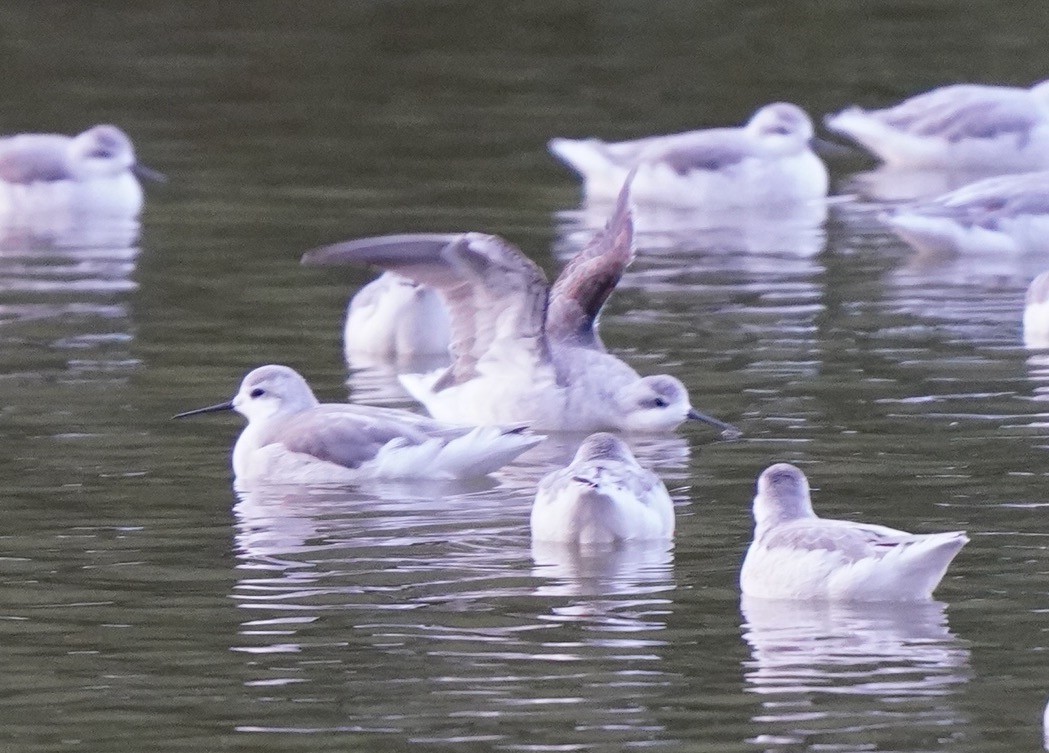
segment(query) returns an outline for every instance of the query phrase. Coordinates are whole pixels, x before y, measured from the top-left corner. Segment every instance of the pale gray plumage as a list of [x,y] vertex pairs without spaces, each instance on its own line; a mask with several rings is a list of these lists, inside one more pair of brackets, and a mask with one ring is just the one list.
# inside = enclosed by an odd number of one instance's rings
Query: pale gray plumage
[[583,545],[604,545],[627,541],[669,540],[674,534],[674,514],[672,500],[659,477],[639,464],[624,441],[615,435],[602,432],[586,437],[568,467],[551,472],[539,483],[530,518],[533,539]]
[[963,252],[1043,252],[1049,249],[1049,170],[985,178],[931,200],[901,206],[883,215],[883,219],[906,241],[920,250]]
[[584,139],[554,138],[547,144],[550,151],[582,177],[587,199],[603,201],[614,198],[628,171],[637,170],[633,192],[640,204],[688,207],[704,213],[732,208],[778,206],[819,202],[827,195],[827,168],[811,150],[814,131],[810,117],[802,109],[790,103],[778,102],[761,107],[743,127],[706,129],[610,143],[594,138]]
[[632,368],[606,352],[596,329],[600,311],[633,257],[628,185],[623,187],[609,223],[565,268],[551,288],[543,271],[506,240],[478,233],[401,235],[351,241],[310,251],[302,258],[305,265],[364,263],[385,268],[434,287],[444,299],[452,319],[452,365],[438,375],[403,375],[402,382],[438,419],[478,423],[526,422],[538,429],[592,431],[606,429],[660,431],[672,429],[687,418],[701,419],[731,433],[736,429],[692,410],[686,390],[679,380],[666,375],[641,378]]
[[883,526],[817,517],[812,508],[808,482],[801,469],[786,463],[778,463],[766,469],[759,477],[753,507],[755,522],[754,537],[741,567],[740,582],[744,594],[758,598],[821,599],[864,601],[919,600],[929,598],[944,575],[949,564],[968,540],[964,532],[913,534]]
[[889,164],[914,168],[938,168],[955,170],[1018,171],[1049,168],[1049,81],[1028,88],[966,84],[945,86],[913,97],[888,108],[873,110],[851,107],[825,118],[828,129],[849,137]]
[[374,478],[459,478],[490,473],[543,439],[518,427],[463,427],[441,423],[429,418],[394,409],[346,404],[320,404],[301,375],[286,366],[266,365],[248,372],[234,400],[181,414],[175,418],[221,410],[235,410],[248,417],[248,424],[238,439],[233,452],[233,467],[238,480],[261,480],[270,482],[353,481]]

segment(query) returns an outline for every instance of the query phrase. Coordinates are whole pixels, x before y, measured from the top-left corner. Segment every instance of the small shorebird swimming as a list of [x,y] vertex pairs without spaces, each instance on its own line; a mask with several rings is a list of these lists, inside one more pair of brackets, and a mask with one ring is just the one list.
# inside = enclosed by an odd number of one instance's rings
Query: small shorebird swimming
[[112,125],[97,125],[73,137],[56,134],[20,134],[0,138],[0,213],[32,213],[68,211],[127,217],[137,216],[142,207],[143,195],[137,177],[158,181],[167,180],[163,175],[137,162],[131,141],[122,130]]
[[950,85],[917,95],[891,107],[875,110],[852,107],[825,118],[826,128],[853,140],[887,163],[898,167],[970,170],[980,169],[995,172],[1038,170],[1049,167],[1049,80],[1029,88],[967,84]]
[[230,401],[181,413],[174,418],[234,409],[249,420],[233,448],[232,463],[237,482],[297,483],[339,483],[378,479],[456,479],[480,476],[491,473],[545,438],[524,432],[523,427],[484,427],[468,428],[448,425],[402,410],[349,404],[319,403],[303,377],[285,365],[265,365],[247,373],[236,396]]
[[305,265],[368,264],[391,270],[437,289],[452,317],[452,364],[445,370],[399,377],[407,390],[438,420],[476,425],[524,423],[537,430],[589,432],[604,430],[648,432],[670,431],[687,419],[698,419],[718,428],[727,435],[738,435],[738,429],[694,410],[683,382],[669,375],[640,376],[629,365],[607,352],[596,330],[599,313],[633,257],[633,232],[628,199],[629,184],[624,185],[610,223],[566,266],[551,288],[542,270],[506,240],[478,233],[398,235],[354,240],[312,250],[302,257]]
[[388,359],[410,359],[422,356],[447,355],[451,337],[451,326],[445,306],[434,289],[392,272],[386,272],[365,286],[351,299],[347,309],[344,331],[344,348],[348,357],[358,353]]
[[754,535],[741,569],[740,582],[744,595],[756,598],[858,601],[910,601],[930,598],[954,557],[969,540],[964,532],[913,534],[877,525],[818,518],[812,508],[808,482],[802,470],[786,462],[768,467],[759,477],[753,507],[756,524]]
[[589,545],[638,540],[664,540],[673,538],[675,522],[673,504],[665,486],[656,474],[641,467],[625,443],[615,435],[601,432],[586,437],[569,466],[550,473],[540,482],[531,513],[530,522],[533,540]]
[[1027,290],[1025,298],[1025,307],[1023,315],[1023,336],[1025,346],[1029,348],[1049,348],[1049,271],[1040,274],[1033,279]]
[[930,200],[903,205],[886,212],[882,218],[902,239],[918,250],[930,253],[1043,253],[1049,251],[1049,171],[1042,171],[985,178]]
[[707,213],[733,207],[772,206],[822,200],[827,196],[828,178],[826,167],[810,146],[815,134],[810,118],[801,108],[789,103],[773,103],[760,108],[743,127],[708,129],[613,143],[592,139],[553,138],[548,145],[551,152],[582,176],[587,200],[614,200],[631,169],[638,169],[630,192],[639,204],[653,203],[698,208]]

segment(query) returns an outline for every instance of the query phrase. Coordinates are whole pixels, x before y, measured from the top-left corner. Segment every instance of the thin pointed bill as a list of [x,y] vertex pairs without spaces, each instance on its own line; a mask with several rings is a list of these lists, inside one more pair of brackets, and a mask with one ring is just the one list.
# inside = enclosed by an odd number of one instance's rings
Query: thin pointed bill
[[822,157],[832,159],[851,159],[865,157],[870,157],[867,153],[850,145],[831,140],[818,137],[813,137],[809,142],[810,146],[816,153]]
[[135,163],[131,169],[134,174],[141,179],[159,183],[165,183],[169,180],[166,175],[160,172],[139,163]]
[[722,438],[729,439],[734,439],[742,436],[742,431],[733,425],[726,423],[700,412],[691,407],[687,415],[687,419],[701,421],[714,427],[720,429]]
[[171,418],[178,419],[195,415],[223,411],[234,410],[233,401],[227,401],[225,402],[209,406],[180,413]]

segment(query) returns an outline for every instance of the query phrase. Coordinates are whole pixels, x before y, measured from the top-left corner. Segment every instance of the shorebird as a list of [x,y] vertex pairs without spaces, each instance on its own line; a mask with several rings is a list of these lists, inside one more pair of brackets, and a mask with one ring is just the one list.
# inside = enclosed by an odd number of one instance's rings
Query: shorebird
[[411,359],[417,357],[447,354],[451,338],[451,327],[449,317],[440,298],[434,289],[392,272],[386,272],[365,286],[351,299],[347,309],[344,331],[344,348],[348,357],[354,354],[372,355],[387,359]]
[[303,376],[285,365],[265,365],[248,372],[233,400],[178,414],[175,418],[235,409],[249,420],[233,448],[232,463],[237,482],[301,483],[352,482],[374,479],[453,479],[474,477],[491,473],[542,440],[542,436],[527,433],[523,427],[486,427],[466,428],[445,424],[403,410],[348,404],[319,403]]
[[767,468],[759,477],[753,507],[756,524],[754,535],[741,569],[740,582],[744,595],[757,598],[859,601],[910,601],[930,598],[956,554],[969,540],[964,532],[913,534],[877,525],[818,518],[812,508],[808,482],[803,472],[792,464],[778,463]]
[[985,178],[930,200],[907,204],[886,212],[882,218],[903,240],[920,251],[936,253],[1043,253],[1049,251],[1049,171],[1042,171]]
[[997,172],[1038,170],[1049,167],[1049,80],[1029,88],[966,84],[950,85],[917,95],[891,107],[874,110],[852,107],[827,117],[825,123],[828,129],[853,140],[887,163],[901,167],[965,170],[981,169]]
[[673,537],[675,522],[673,504],[665,486],[656,474],[641,467],[625,443],[615,435],[601,432],[586,437],[569,466],[550,473],[540,482],[530,516],[532,537],[536,540],[588,545],[637,540],[665,540]]
[[738,429],[694,410],[683,382],[669,375],[642,376],[606,350],[596,330],[599,313],[633,257],[633,232],[628,200],[629,184],[625,184],[609,224],[568,264],[551,287],[541,269],[505,239],[479,233],[396,235],[355,240],[315,249],[302,257],[305,265],[368,264],[390,270],[435,288],[444,300],[452,320],[452,363],[446,370],[400,376],[403,386],[438,420],[479,425],[524,423],[537,430],[589,432],[607,430],[650,432],[670,431],[688,418],[704,421],[731,435],[738,435]]
[[588,200],[613,200],[632,169],[638,170],[631,191],[635,202],[700,208],[707,213],[733,207],[775,206],[820,200],[827,196],[828,178],[826,167],[810,146],[815,134],[810,118],[801,108],[789,103],[773,103],[760,108],[743,127],[708,129],[613,143],[592,139],[553,138],[548,145],[551,152],[582,176]]
[[143,196],[137,177],[158,181],[167,180],[163,175],[137,162],[131,140],[122,130],[112,125],[97,125],[73,137],[56,134],[20,134],[0,138],[0,211],[11,213],[77,212],[125,217],[136,217],[142,208]]

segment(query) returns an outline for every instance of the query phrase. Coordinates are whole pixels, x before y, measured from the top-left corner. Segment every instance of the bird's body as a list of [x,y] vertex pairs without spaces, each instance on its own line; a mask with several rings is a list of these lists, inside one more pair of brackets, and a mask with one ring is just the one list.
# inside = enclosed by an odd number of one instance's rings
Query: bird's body
[[0,138],[0,213],[29,215],[52,212],[76,213],[93,216],[134,217],[142,210],[143,194],[136,174],[162,181],[163,176],[136,163],[132,142],[123,131],[112,125],[98,125],[74,137],[56,134],[21,134]]
[[803,110],[786,102],[761,107],[744,127],[708,129],[613,143],[592,139],[579,140],[556,138],[549,142],[549,150],[582,177],[587,200],[614,200],[631,169],[636,171],[631,194],[638,203],[700,208],[709,212],[738,207],[776,206],[824,199],[828,190],[827,168],[809,146],[813,136],[812,122]]
[[1026,292],[1023,319],[1023,336],[1025,346],[1029,348],[1049,348],[1049,271],[1040,274],[1033,279]]
[[807,479],[798,468],[781,462],[769,467],[759,477],[757,494],[754,499],[755,533],[741,570],[740,581],[743,594],[755,598],[860,601],[909,601],[929,598],[944,575],[949,564],[968,540],[964,532],[912,534],[882,526],[818,518],[812,510]]
[[671,498],[658,476],[640,466],[624,442],[610,433],[596,433],[584,440],[570,465],[547,475],[539,484],[530,519],[533,540],[585,545],[605,545],[628,541],[669,540],[674,534],[674,512]]
[[236,397],[232,401],[179,415],[233,409],[248,417],[248,423],[236,441],[232,455],[233,470],[238,482],[301,483],[326,482],[357,482],[372,479],[444,479],[467,478],[491,473],[543,439],[539,436],[525,433],[522,428],[477,427],[472,429],[448,425],[404,411],[370,406],[319,403],[301,375],[286,366],[268,365],[253,370],[244,379]]
[[903,239],[918,250],[934,253],[1049,253],[1049,170],[986,178],[930,200],[901,206],[884,215],[885,222]]
[[734,428],[696,412],[690,405],[686,387],[670,375],[640,377],[630,366],[607,352],[596,331],[597,315],[633,257],[631,221],[625,186],[610,223],[569,263],[551,287],[542,271],[515,247],[500,237],[476,233],[386,236],[346,242],[308,252],[302,260],[311,265],[362,263],[386,268],[437,289],[452,319],[452,365],[442,371],[400,377],[407,390],[437,419],[478,425],[523,422],[538,430],[589,432],[607,430],[652,432],[671,430],[688,418],[698,418],[731,432]]
[[347,356],[363,354],[389,359],[402,358],[406,359],[447,354],[451,335],[448,315],[437,293],[431,288],[390,272],[386,272],[360,290],[351,300],[348,306],[344,330],[344,345]]
[[853,140],[888,164],[901,167],[964,170],[980,169],[997,172],[1038,170],[1049,167],[1049,81],[1029,88],[962,84],[942,87],[917,95],[891,107],[875,110],[852,107],[826,118],[826,127]]

